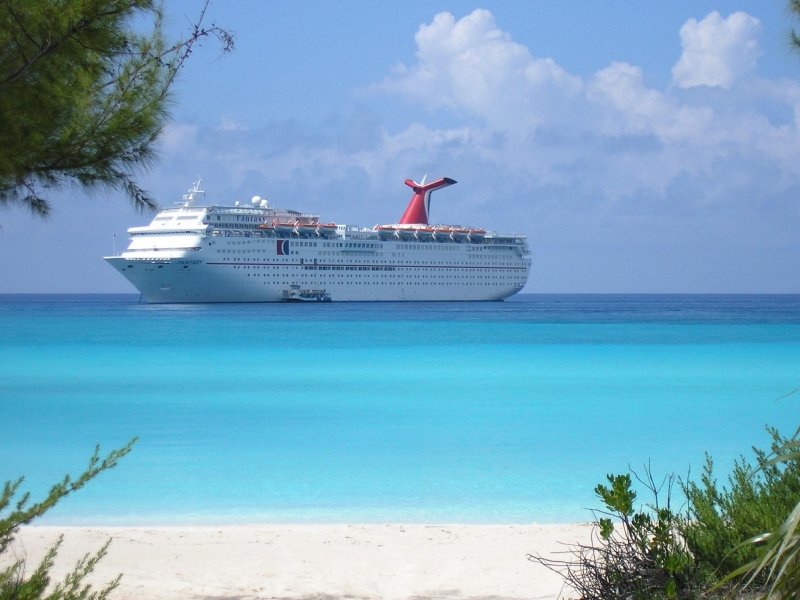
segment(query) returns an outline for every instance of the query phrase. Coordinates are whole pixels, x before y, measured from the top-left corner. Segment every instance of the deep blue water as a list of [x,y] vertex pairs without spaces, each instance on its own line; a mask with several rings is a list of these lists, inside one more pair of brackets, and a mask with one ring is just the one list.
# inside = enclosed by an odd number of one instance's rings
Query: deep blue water
[[766,423],[792,434],[800,422],[800,393],[778,400],[800,386],[800,296],[591,296],[520,296],[503,303],[153,306],[138,304],[136,296],[0,296],[0,481],[26,475],[26,488],[38,495],[66,473],[79,473],[97,442],[107,451],[138,435],[141,440],[120,465],[65,501],[46,518],[52,523],[207,523],[267,521],[380,522],[562,522],[588,519],[586,508],[597,506],[591,489],[607,474],[651,461],[655,473],[698,473],[707,450],[723,473],[752,445],[767,446]]

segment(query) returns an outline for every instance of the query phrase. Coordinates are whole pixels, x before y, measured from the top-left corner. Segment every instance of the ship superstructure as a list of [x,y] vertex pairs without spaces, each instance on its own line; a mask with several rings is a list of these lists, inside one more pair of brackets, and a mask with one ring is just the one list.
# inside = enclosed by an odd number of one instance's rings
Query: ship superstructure
[[432,191],[457,183],[448,177],[427,184],[406,180],[415,193],[399,223],[371,228],[321,222],[319,215],[271,207],[267,201],[255,195],[249,204],[198,206],[197,199],[202,192],[199,180],[184,197],[178,207],[162,209],[148,226],[129,228],[130,245],[121,255],[104,258],[139,290],[145,300],[152,303],[232,302],[271,302],[296,300],[313,291],[335,301],[478,301],[501,300],[520,291],[527,282],[531,263],[525,235],[499,234],[474,228],[429,224],[430,198]]

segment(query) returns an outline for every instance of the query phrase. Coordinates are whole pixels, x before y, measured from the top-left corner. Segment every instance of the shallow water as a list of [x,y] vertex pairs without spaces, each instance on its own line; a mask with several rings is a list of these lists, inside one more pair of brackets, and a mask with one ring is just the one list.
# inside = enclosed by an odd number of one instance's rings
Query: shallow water
[[60,505],[47,519],[52,523],[212,523],[265,521],[322,522],[562,522],[588,519],[587,507],[597,506],[591,489],[606,475],[651,460],[655,473],[698,471],[707,450],[723,472],[752,445],[767,446],[766,423],[792,434],[800,422],[797,396],[777,399],[800,386],[800,296],[520,296],[502,303],[152,306],[139,304],[134,296],[0,296],[0,479],[25,475],[27,488],[39,494],[67,472],[78,473],[97,442],[107,450],[139,435],[135,450],[115,469]]

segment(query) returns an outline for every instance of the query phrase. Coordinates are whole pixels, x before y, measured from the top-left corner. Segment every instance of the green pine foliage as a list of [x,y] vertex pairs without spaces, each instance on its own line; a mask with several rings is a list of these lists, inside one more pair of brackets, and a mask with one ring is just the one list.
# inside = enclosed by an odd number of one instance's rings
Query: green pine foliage
[[[53,566],[63,537],[60,537],[56,544],[50,548],[40,563],[28,574],[23,558],[3,562],[9,565],[0,570],[0,600],[104,600],[119,584],[119,576],[100,589],[93,589],[91,585],[84,582],[86,576],[93,571],[98,562],[106,554],[110,540],[97,553],[85,555],[62,581],[51,586],[50,570]],[[15,500],[23,482],[23,478],[5,483],[0,494],[0,558],[9,555],[14,540],[21,526],[27,525],[43,515],[67,496],[80,489],[101,473],[116,466],[119,460],[130,452],[137,439],[133,438],[127,445],[111,452],[101,461],[98,445],[86,470],[75,480],[68,475],[60,482],[52,487],[42,502],[30,503],[30,493],[25,493]]]
[[0,0],[0,205],[22,204],[38,215],[47,215],[50,207],[42,192],[73,183],[84,189],[107,188],[123,189],[139,209],[152,209],[156,203],[136,184],[133,174],[152,165],[155,158],[154,143],[169,120],[170,87],[193,45],[203,38],[214,35],[223,42],[224,52],[233,49],[233,37],[215,26],[205,30],[197,23],[188,39],[171,42],[163,34],[161,5],[153,0]]
[[[800,21],[800,0],[788,0],[787,13],[790,19],[795,22]],[[796,51],[800,51],[800,34],[797,30],[793,28],[790,33],[789,38],[792,48]]]

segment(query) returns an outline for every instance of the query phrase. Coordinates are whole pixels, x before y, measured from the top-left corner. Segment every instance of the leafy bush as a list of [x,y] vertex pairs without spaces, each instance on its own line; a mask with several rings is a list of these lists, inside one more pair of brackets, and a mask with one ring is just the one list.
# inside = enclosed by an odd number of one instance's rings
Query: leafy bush
[[[639,479],[652,493],[654,503],[636,511],[634,507],[637,497],[630,474],[607,476],[609,486],[599,484],[594,490],[605,506],[605,510],[597,511],[604,516],[597,519],[589,544],[578,544],[569,549],[570,558],[566,560],[553,560],[530,554],[529,559],[559,573],[583,600],[600,600],[621,598],[634,600],[685,599],[697,597],[700,588],[693,559],[679,533],[679,519],[670,506],[674,477],[668,477],[657,486],[648,467],[645,480]],[[666,484],[666,506],[659,506],[660,495]]]
[[[64,579],[50,590],[50,571],[64,537],[60,537],[29,576],[26,572],[26,565],[23,559],[12,560],[10,565],[0,571],[0,600],[36,600],[44,598],[48,600],[104,600],[118,584],[119,576],[103,588],[94,591],[90,584],[84,584],[84,579],[94,568],[107,551],[109,541],[95,554],[84,556]],[[74,481],[68,474],[60,483],[53,486],[44,501],[30,504],[30,493],[25,493],[11,506],[23,482],[23,478],[5,483],[0,498],[0,558],[9,551],[20,527],[28,524],[43,515],[65,497],[79,489],[102,472],[114,467],[120,458],[129,453],[136,440],[135,438],[125,446],[111,452],[102,461],[99,456],[99,445],[95,451],[86,470]]]
[[[766,428],[772,438],[770,454],[753,447],[757,465],[752,465],[743,457],[736,461],[733,471],[728,478],[728,485],[719,488],[713,476],[713,461],[708,455],[699,483],[689,482],[683,486],[688,500],[687,517],[682,525],[682,533],[699,569],[709,581],[725,577],[743,565],[756,559],[760,551],[756,545],[742,543],[750,538],[777,529],[792,511],[800,499],[800,463],[795,459],[773,463],[771,457],[786,457],[789,452],[788,439],[782,437],[775,428]],[[763,572],[753,582],[757,587],[766,584],[768,572]]]
[[[800,502],[798,502],[789,515],[779,526],[772,530],[752,537],[737,548],[758,547],[758,554],[755,559],[743,565],[725,577],[722,583],[737,582],[737,591],[745,591],[760,579],[766,582],[764,597],[768,599],[785,600],[800,600]],[[773,446],[773,451],[766,462],[762,461],[759,471],[764,471],[776,465],[790,463],[800,460],[800,428],[792,438],[778,447]],[[793,32],[794,40],[798,39],[797,34]],[[800,0],[794,4],[800,8]]]
[[[569,546],[567,560],[552,560],[533,555],[528,558],[559,573],[583,600],[696,598],[735,590],[732,583],[740,576],[738,591],[748,590],[760,593],[768,589],[777,590],[779,598],[800,600],[800,441],[782,437],[775,428],[766,428],[772,439],[770,454],[754,447],[755,465],[740,457],[727,481],[727,486],[719,487],[713,475],[713,462],[708,456],[699,482],[688,481],[679,485],[687,500],[679,511],[671,507],[675,476],[668,476],[657,486],[648,467],[645,478],[637,478],[652,494],[652,503],[635,509],[637,497],[630,474],[607,476],[608,485],[597,485],[594,491],[606,509],[595,512],[594,526],[589,543]],[[666,505],[660,506],[660,496],[666,493]],[[783,581],[779,587],[767,588],[776,581]]]

